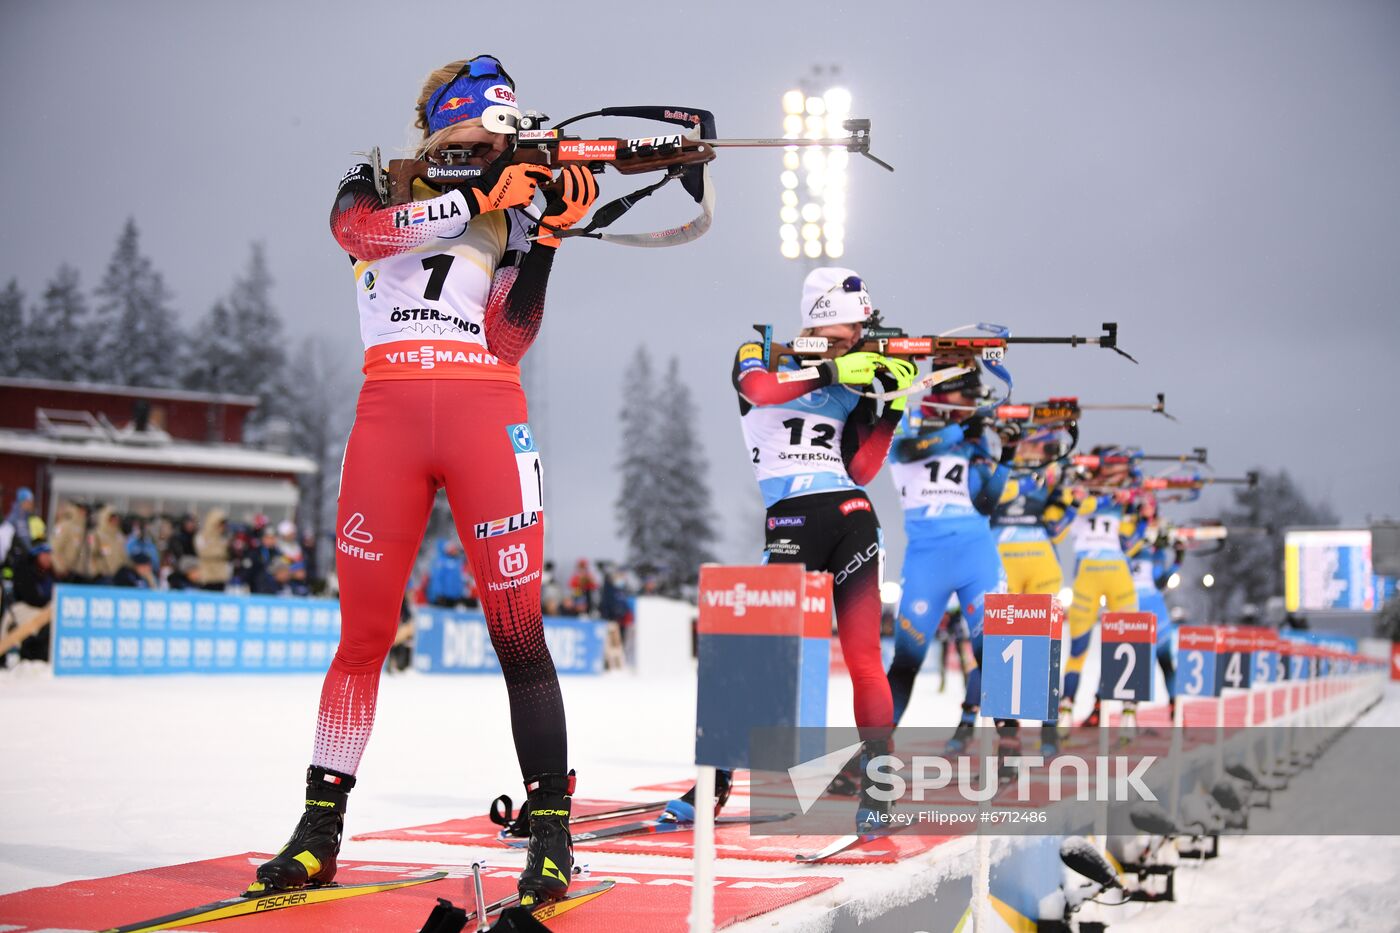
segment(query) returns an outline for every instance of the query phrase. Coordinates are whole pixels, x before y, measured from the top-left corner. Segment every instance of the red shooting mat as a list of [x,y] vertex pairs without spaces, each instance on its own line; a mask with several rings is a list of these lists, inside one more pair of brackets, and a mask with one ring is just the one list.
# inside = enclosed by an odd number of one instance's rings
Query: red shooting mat
[[[810,835],[752,835],[748,824],[716,825],[716,854],[720,857],[770,861],[795,861],[798,855],[816,852],[838,837]],[[453,845],[503,847],[497,837],[498,827],[485,815],[411,827],[357,834],[352,839],[433,842]],[[575,842],[579,860],[585,860],[587,852],[670,856],[689,859],[693,854],[693,832],[685,828],[661,833]],[[920,854],[947,840],[944,836],[898,835],[866,843],[826,861],[835,864],[891,863]],[[614,801],[573,800],[575,815],[585,815],[620,805]],[[652,818],[653,814],[586,823],[575,827],[578,832]],[[731,802],[722,813],[727,816],[744,815],[746,809]],[[766,824],[772,830],[779,824]],[[854,800],[851,815],[854,823]]]
[[[37,931],[94,931],[134,922],[234,895],[249,883],[255,866],[270,856],[246,852],[239,855],[0,895],[0,928],[9,933]],[[444,869],[450,877],[415,887],[201,924],[182,929],[215,933],[408,933],[419,930],[440,896],[462,905],[471,903],[465,880],[471,873],[465,866],[343,861],[336,879],[348,883],[395,880]],[[690,875],[601,872],[577,883],[614,879],[618,885],[598,899],[548,922],[549,928],[564,933],[683,933],[688,929]],[[721,877],[715,881],[715,912],[717,929],[772,911],[837,885],[839,878],[806,875],[799,877],[756,879]],[[488,901],[514,892],[516,872],[499,869],[485,872],[484,885]]]

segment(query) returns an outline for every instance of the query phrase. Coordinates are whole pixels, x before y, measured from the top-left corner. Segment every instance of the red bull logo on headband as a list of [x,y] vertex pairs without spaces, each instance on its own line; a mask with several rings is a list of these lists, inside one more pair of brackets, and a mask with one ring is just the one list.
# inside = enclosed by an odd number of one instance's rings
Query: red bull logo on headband
[[[424,107],[428,131],[432,133],[466,120],[484,117],[492,108],[506,108],[514,113],[516,105],[513,83],[499,62],[491,56],[479,56],[463,65],[456,75],[439,87],[427,100]],[[514,131],[496,127],[493,131],[500,132]]]

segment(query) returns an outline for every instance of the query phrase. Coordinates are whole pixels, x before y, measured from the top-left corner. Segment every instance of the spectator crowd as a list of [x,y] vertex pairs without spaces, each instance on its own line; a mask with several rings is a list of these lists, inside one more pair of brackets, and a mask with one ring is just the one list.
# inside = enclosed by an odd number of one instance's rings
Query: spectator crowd
[[124,514],[107,505],[95,507],[66,501],[59,506],[50,538],[54,577],[60,582],[83,583],[153,589],[195,589],[303,597],[321,591],[325,585],[317,570],[317,544],[313,535],[300,535],[294,523],[285,520],[275,525],[259,514],[248,523],[232,523],[222,509],[212,509],[201,517],[191,514],[171,518]]
[[[57,581],[158,590],[187,589],[286,596],[335,595],[335,580],[321,573],[316,536],[300,533],[292,521],[273,523],[260,514],[245,523],[230,521],[225,511],[215,508],[201,515],[159,516],[124,514],[108,504],[60,501],[51,529],[36,512],[34,494],[21,487],[0,524],[0,558],[4,587],[0,611],[0,635],[50,604]],[[540,603],[545,616],[590,618],[619,624],[624,640],[630,636],[634,595],[661,593],[659,576],[632,571],[607,561],[579,559],[570,574],[560,573],[553,562],[545,562]],[[405,603],[474,609],[479,607],[477,587],[460,544],[451,538],[434,541],[411,584]],[[47,657],[37,635],[20,655]]]
[[[317,541],[312,534],[301,535],[291,521],[272,524],[265,516],[255,516],[250,523],[231,523],[224,512],[214,508],[201,517],[191,514],[171,518],[121,513],[111,506],[69,502],[60,503],[51,529],[36,512],[34,494],[27,488],[19,488],[0,526],[0,637],[19,629],[51,603],[55,583],[64,582],[150,589],[191,589],[289,596],[320,594],[327,585],[319,570]],[[22,658],[46,658],[47,639],[42,629],[18,648]]]

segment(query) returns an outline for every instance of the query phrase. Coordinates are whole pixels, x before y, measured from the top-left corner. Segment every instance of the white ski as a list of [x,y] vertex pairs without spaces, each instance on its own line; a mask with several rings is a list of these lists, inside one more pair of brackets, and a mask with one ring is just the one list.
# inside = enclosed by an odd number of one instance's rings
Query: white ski
[[838,838],[819,851],[811,854],[800,854],[796,856],[798,862],[818,862],[838,854],[861,843],[879,837],[868,835],[853,834]]

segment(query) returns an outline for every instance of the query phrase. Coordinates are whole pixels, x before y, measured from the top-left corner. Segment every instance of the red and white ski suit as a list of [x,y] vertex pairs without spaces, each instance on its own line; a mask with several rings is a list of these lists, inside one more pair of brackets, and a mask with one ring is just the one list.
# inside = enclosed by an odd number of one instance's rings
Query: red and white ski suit
[[556,672],[544,640],[539,595],[543,562],[542,470],[531,432],[517,364],[538,332],[554,249],[526,241],[528,219],[515,210],[471,216],[461,192],[440,193],[419,183],[413,204],[383,206],[368,165],[359,165],[344,176],[330,217],[335,241],[351,256],[365,350],[363,383],[343,463],[337,516],[336,561],[342,612],[341,641],[323,686],[313,764],[353,775],[373,725],[378,678],[399,623],[400,606],[438,488],[444,488],[476,581],[487,625],[507,683],[518,756],[524,776],[568,771],[564,715]]

